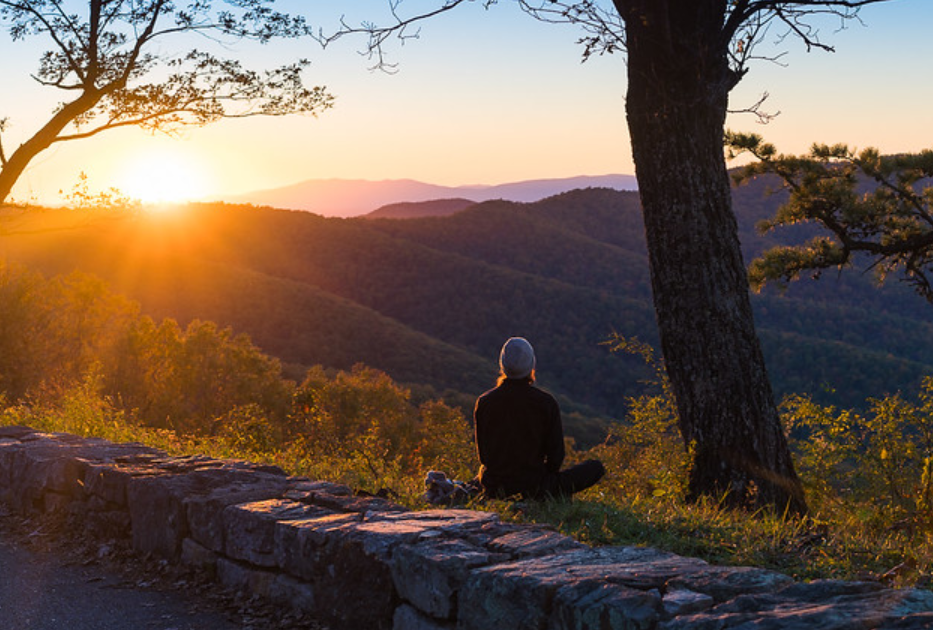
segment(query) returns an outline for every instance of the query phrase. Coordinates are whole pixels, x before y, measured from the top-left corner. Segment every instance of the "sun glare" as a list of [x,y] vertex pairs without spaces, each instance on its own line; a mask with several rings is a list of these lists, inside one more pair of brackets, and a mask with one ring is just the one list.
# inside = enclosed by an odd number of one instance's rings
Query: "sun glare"
[[116,187],[123,193],[146,204],[161,204],[183,202],[197,199],[205,196],[209,188],[206,170],[203,166],[186,154],[163,151],[141,154],[129,158],[117,179]]

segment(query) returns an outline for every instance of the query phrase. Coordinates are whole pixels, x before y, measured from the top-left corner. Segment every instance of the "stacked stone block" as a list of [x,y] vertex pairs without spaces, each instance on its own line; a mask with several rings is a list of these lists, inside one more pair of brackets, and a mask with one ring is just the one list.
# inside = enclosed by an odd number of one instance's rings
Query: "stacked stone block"
[[88,536],[127,539],[134,548],[172,561],[209,567],[221,583],[315,615],[334,628],[414,630],[537,630],[682,629],[857,628],[890,630],[933,627],[933,593],[920,589],[894,590],[875,583],[831,581],[799,583],[778,572],[746,567],[722,567],[645,547],[587,547],[546,527],[502,523],[495,514],[465,509],[410,511],[383,499],[356,496],[345,486],[286,475],[278,468],[234,460],[171,456],[140,444],[115,444],[97,439],[37,432],[27,427],[0,427],[0,504],[22,515],[64,514],[83,526]]

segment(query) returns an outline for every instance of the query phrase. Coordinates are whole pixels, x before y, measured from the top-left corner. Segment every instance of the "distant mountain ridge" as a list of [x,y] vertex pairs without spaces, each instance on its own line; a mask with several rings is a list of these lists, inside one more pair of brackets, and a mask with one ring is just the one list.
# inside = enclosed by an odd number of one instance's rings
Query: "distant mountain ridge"
[[397,219],[446,216],[460,212],[477,204],[469,199],[456,198],[454,199],[442,199],[419,202],[405,202],[390,204],[361,216],[365,218],[375,219],[380,218],[392,218]]
[[581,176],[564,178],[531,180],[487,186],[443,186],[407,179],[375,181],[351,179],[313,179],[285,187],[256,191],[226,198],[226,202],[308,211],[328,217],[353,217],[368,214],[390,204],[426,202],[441,199],[460,198],[475,202],[494,200],[533,202],[568,191],[583,188],[609,188],[617,190],[637,190],[637,184],[634,175],[611,174],[599,176]]

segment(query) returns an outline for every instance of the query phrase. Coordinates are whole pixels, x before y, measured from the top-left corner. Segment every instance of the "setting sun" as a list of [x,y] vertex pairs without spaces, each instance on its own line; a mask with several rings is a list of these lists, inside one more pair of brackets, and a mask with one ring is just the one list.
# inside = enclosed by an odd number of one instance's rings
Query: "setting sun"
[[115,186],[123,193],[144,203],[158,203],[188,201],[203,197],[209,189],[209,178],[203,165],[186,154],[166,151],[142,153],[129,159],[124,168],[115,177]]

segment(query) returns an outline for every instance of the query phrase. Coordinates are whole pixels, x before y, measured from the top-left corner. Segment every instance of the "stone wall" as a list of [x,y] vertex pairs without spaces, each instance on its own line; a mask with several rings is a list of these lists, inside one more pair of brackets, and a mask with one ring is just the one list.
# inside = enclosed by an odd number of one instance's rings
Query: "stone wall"
[[61,511],[82,525],[89,536],[130,539],[134,548],[178,562],[212,567],[220,582],[311,613],[337,629],[462,630],[679,629],[875,628],[884,629],[933,628],[933,592],[918,589],[892,590],[878,584],[831,581],[797,583],[783,574],[755,568],[721,567],[645,547],[590,548],[545,527],[502,523],[495,514],[466,510],[409,511],[382,499],[357,497],[345,486],[288,476],[275,467],[200,457],[173,457],[139,444],[115,444],[99,439],[41,433],[25,427],[0,427],[0,503],[23,516]]

